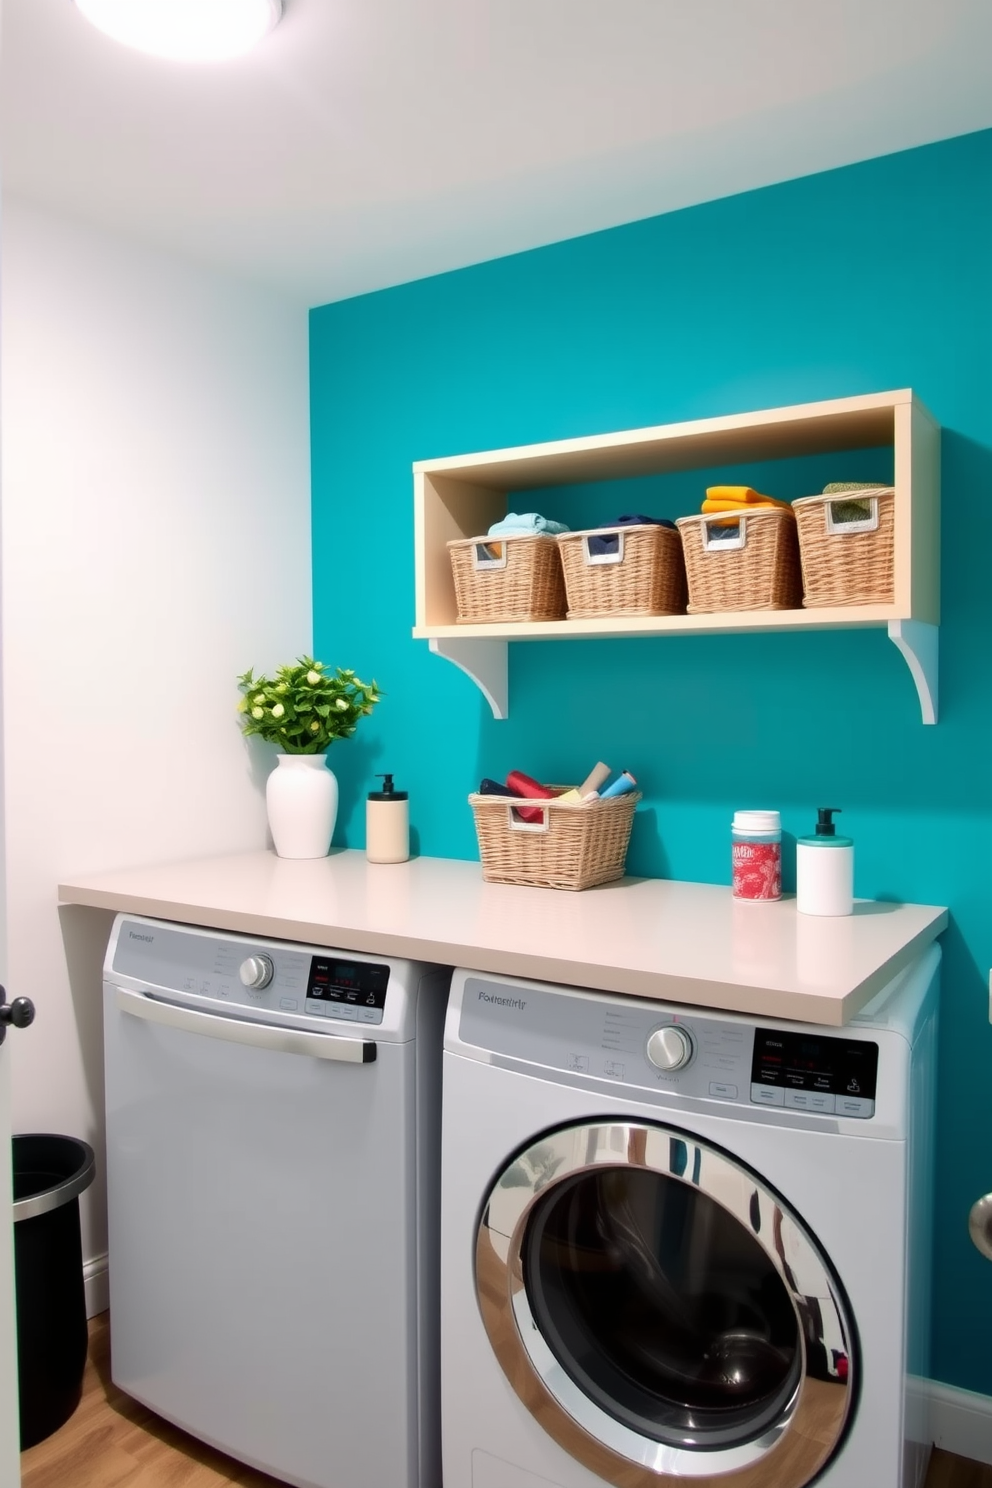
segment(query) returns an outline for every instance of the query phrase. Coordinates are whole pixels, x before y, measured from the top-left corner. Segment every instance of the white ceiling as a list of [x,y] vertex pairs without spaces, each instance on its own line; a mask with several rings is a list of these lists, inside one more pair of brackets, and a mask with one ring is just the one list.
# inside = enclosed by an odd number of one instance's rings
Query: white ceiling
[[274,286],[313,305],[929,141],[992,126],[992,0],[287,0],[284,20],[255,53],[234,63],[196,67],[164,62],[121,48],[90,27],[70,0],[3,0],[0,95],[4,188]]

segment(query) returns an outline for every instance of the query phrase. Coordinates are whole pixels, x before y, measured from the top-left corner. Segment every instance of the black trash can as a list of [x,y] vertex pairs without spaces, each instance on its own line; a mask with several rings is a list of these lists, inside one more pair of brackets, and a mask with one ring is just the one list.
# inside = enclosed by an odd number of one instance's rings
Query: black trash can
[[22,1451],[49,1436],[70,1417],[80,1401],[88,1342],[78,1197],[92,1181],[95,1169],[94,1152],[84,1141],[61,1135],[35,1134],[13,1136],[14,1241],[21,1446]]

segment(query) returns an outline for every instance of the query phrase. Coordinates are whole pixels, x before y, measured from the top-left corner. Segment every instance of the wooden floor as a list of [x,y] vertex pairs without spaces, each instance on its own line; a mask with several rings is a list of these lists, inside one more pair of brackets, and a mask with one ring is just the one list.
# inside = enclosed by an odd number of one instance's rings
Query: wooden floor
[[[90,1323],[90,1352],[81,1404],[67,1423],[51,1437],[22,1454],[22,1488],[214,1488],[234,1483],[244,1488],[276,1488],[276,1480],[238,1464],[168,1424],[118,1390],[111,1382],[109,1360],[109,1314],[105,1313]],[[992,1468],[935,1450],[925,1488],[992,1488]]]
[[277,1488],[276,1480],[239,1464],[169,1424],[119,1390],[111,1381],[109,1313],[104,1313],[90,1322],[90,1349],[81,1404],[59,1432],[21,1454],[22,1488],[215,1488],[234,1483],[245,1488]]

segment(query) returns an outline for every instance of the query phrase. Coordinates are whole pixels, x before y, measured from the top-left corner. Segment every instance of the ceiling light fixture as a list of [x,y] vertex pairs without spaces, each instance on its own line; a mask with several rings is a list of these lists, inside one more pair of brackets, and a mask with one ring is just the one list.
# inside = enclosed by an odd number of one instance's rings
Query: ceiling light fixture
[[95,26],[118,42],[145,52],[172,60],[190,62],[222,61],[245,54],[277,24],[283,12],[283,0],[74,0],[79,9]]

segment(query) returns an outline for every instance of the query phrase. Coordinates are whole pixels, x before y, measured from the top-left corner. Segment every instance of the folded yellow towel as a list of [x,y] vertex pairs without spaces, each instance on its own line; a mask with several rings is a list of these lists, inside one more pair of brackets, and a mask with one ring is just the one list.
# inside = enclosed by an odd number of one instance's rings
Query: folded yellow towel
[[750,510],[773,509],[791,509],[788,503],[780,502],[770,498],[762,501],[742,503],[719,501],[715,501],[708,498],[703,501],[701,509],[704,512],[746,512]]
[[706,490],[706,501],[730,501],[737,506],[750,506],[757,501],[772,501],[776,498],[772,496],[761,496],[760,491],[752,491],[750,485],[707,485]]
[[759,493],[749,487],[741,486],[714,486],[707,489],[702,508],[703,513],[738,511],[750,509],[782,508],[791,510],[790,504]]
[[702,513],[708,515],[720,515],[731,518],[733,514],[745,513],[749,511],[779,508],[792,511],[791,504],[762,494],[747,486],[722,485],[706,488],[706,496],[701,505]]
[[749,513],[757,513],[775,510],[790,509],[777,502],[753,503],[731,506],[724,504],[717,504],[704,501],[701,509],[703,514],[714,519],[723,518],[729,521],[738,520]]

